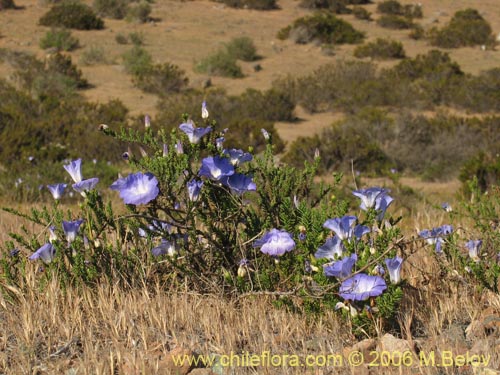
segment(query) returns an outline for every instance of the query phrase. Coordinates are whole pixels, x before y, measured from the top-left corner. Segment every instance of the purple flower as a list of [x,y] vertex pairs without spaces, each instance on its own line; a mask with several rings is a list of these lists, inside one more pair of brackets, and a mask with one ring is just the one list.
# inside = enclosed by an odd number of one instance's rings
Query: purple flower
[[482,245],[482,240],[469,240],[465,245],[469,252],[469,256],[471,259],[478,260],[479,258],[479,251]]
[[204,100],[202,103],[202,117],[203,119],[207,119],[209,116],[209,114],[206,103]]
[[189,182],[188,181],[187,186],[189,199],[194,202],[198,200],[199,198],[200,193],[202,185],[203,185],[203,181],[197,180],[193,180]]
[[395,258],[391,258],[385,259],[385,262],[388,269],[391,283],[396,284],[400,282],[400,274],[402,266],[403,259],[400,257],[396,256]]
[[228,156],[231,163],[235,166],[237,166],[244,162],[251,161],[253,157],[250,153],[247,153],[240,149],[231,149],[227,150],[227,149],[223,151],[223,153]]
[[233,165],[230,163],[229,159],[218,156],[213,157],[207,157],[202,160],[202,165],[199,172],[199,176],[205,176],[213,179],[218,180],[223,177],[235,174]]
[[223,137],[219,137],[215,139],[216,143],[216,146],[218,150],[221,150],[223,147],[223,143],[225,140],[225,138]]
[[338,236],[340,240],[350,239],[352,237],[353,233],[354,226],[357,220],[356,216],[345,216],[341,218],[330,219],[325,222],[323,226],[331,230]]
[[50,243],[46,243],[28,258],[31,260],[41,259],[46,264],[50,263],[53,259],[55,255],[55,247]]
[[137,173],[128,175],[126,178],[119,179],[112,184],[110,188],[118,191],[125,204],[134,204],[132,205],[146,204],[155,199],[159,193],[158,181],[154,175],[150,173],[143,174],[139,172]]
[[380,295],[388,288],[383,278],[379,276],[371,276],[360,273],[362,274],[357,274],[350,278],[342,282],[339,291],[339,295],[343,298],[347,300],[363,301],[371,297],[375,297]]
[[9,252],[9,255],[12,257],[16,257],[18,254],[19,256],[20,250],[16,248],[15,248],[13,249]]
[[349,277],[352,273],[352,269],[357,260],[357,255],[353,253],[350,257],[345,257],[341,260],[325,264],[323,267],[325,276],[331,277],[344,278]]
[[370,188],[353,191],[353,195],[354,195],[361,199],[361,203],[360,208],[363,210],[367,210],[375,207],[377,197],[383,194],[387,193],[387,190],[382,188],[376,187],[372,187]]
[[82,181],[81,166],[81,159],[76,159],[78,160],[72,161],[66,165],[64,165],[65,170],[68,172],[75,183],[78,183]]
[[257,240],[253,243],[253,247],[260,247],[262,252],[269,255],[274,256],[280,256],[287,252],[292,251],[295,247],[295,243],[290,233],[287,232],[287,231],[275,229],[271,229],[270,231],[264,234],[264,236]]
[[342,242],[338,236],[334,236],[327,239],[324,245],[318,248],[318,249],[314,256],[318,259],[325,258],[334,260],[341,257],[345,248]]
[[212,129],[211,127],[203,128],[199,128],[195,127],[192,121],[187,121],[189,122],[184,123],[179,126],[180,130],[184,132],[188,137],[190,143],[195,144],[199,143],[200,139],[205,135],[209,133]]
[[63,229],[66,235],[66,239],[70,245],[76,238],[77,233],[81,224],[83,223],[83,222],[82,218],[78,220],[72,221],[66,222],[68,221],[63,221],[62,223]]
[[441,204],[441,208],[445,211],[447,212],[451,212],[452,211],[452,207],[451,206],[448,202],[445,202]]
[[442,245],[444,241],[442,237],[446,236],[452,233],[453,229],[452,225],[445,225],[429,230],[424,230],[419,232],[419,236],[425,239],[428,244],[435,245],[435,249],[438,254],[442,253]]
[[99,179],[97,178],[90,178],[92,179],[87,179],[79,182],[72,185],[73,189],[78,192],[83,196],[85,197],[86,196],[86,192],[93,190],[99,181]]
[[232,192],[240,195],[247,191],[256,191],[256,186],[251,177],[246,176],[242,174],[236,173],[230,176],[222,177],[220,180],[222,183],[230,188]]
[[179,140],[178,140],[174,147],[177,154],[183,154],[183,146],[181,141]]
[[178,251],[177,246],[175,241],[168,241],[164,239],[162,239],[160,245],[152,249],[151,251],[154,256],[159,256],[164,255],[173,256],[178,253],[176,252]]
[[378,264],[374,267],[373,272],[373,273],[377,275],[382,276],[385,274],[385,270],[382,265]]
[[47,187],[55,200],[59,200],[61,197],[64,191],[67,186],[68,185],[63,183],[59,183],[57,184],[47,185]]
[[362,236],[363,236],[371,231],[371,229],[367,226],[360,225],[356,225],[354,228],[353,232],[354,236],[357,240],[360,240]]

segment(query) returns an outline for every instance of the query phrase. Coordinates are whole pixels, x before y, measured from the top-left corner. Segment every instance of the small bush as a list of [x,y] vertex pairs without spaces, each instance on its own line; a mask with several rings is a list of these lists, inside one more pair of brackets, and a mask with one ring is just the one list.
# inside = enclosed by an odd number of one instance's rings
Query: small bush
[[371,20],[371,13],[364,8],[359,6],[356,6],[352,8],[353,14],[357,19],[366,20]]
[[152,57],[145,49],[135,45],[132,49],[126,52],[122,56],[124,65],[126,72],[133,75],[138,76],[145,74],[152,69]]
[[78,39],[72,36],[70,31],[65,29],[52,29],[46,33],[44,37],[40,41],[40,48],[45,49],[53,48],[57,51],[71,51],[79,47],[79,43]]
[[92,9],[88,5],[73,1],[68,1],[54,6],[44,15],[39,20],[40,25],[54,27],[62,27],[81,30],[102,29],[104,28],[104,24],[103,20],[96,16]]
[[424,38],[425,36],[425,32],[422,26],[415,24],[412,29],[409,35],[410,38],[416,40],[420,40]]
[[99,16],[112,18],[115,19],[123,19],[126,15],[128,10],[129,0],[94,0],[93,8]]
[[393,41],[385,39],[377,38],[376,42],[371,42],[357,47],[354,52],[354,56],[359,58],[370,57],[377,59],[389,59],[393,58],[400,59],[405,57],[405,52],[402,43],[397,41]]
[[244,77],[240,67],[237,63],[235,58],[226,51],[221,50],[221,51],[216,52],[203,59],[195,65],[195,70],[199,72],[204,73],[211,75],[235,78],[239,78]]
[[221,2],[230,7],[235,8],[241,8],[259,10],[272,10],[278,8],[276,0],[218,0],[216,1]]
[[115,36],[115,41],[119,44],[125,45],[128,44],[129,40],[128,40],[127,36],[124,35],[120,33]]
[[80,59],[80,63],[84,65],[90,65],[107,64],[108,60],[105,52],[102,47],[93,45],[83,51],[82,55]]
[[162,96],[174,92],[179,92],[188,85],[188,78],[185,77],[185,73],[175,65],[166,63],[161,65],[154,65],[149,69],[135,76],[133,80],[135,85],[144,91]]
[[0,12],[1,10],[10,9],[15,9],[16,7],[16,6],[13,0],[0,0]]
[[402,5],[399,1],[393,0],[387,0],[382,2],[377,5],[377,12],[388,15],[396,15],[403,16],[409,18],[422,18],[423,14],[421,6],[417,4],[413,5]]
[[133,44],[137,46],[140,46],[144,44],[144,34],[140,32],[133,32],[128,35],[128,38],[132,43]]
[[490,24],[481,16],[477,10],[469,8],[455,13],[449,24],[439,30],[435,29],[430,31],[430,44],[443,48],[457,48],[465,46],[484,45],[493,43],[492,30]]
[[469,195],[470,193],[470,189],[467,182],[474,179],[477,181],[477,188],[483,193],[490,189],[491,187],[500,185],[500,158],[498,154],[494,155],[486,154],[485,152],[481,151],[465,163],[464,164],[460,172],[459,178],[462,183],[462,188],[465,193]]
[[150,5],[147,1],[142,1],[134,6],[129,6],[126,17],[127,20],[130,21],[142,23],[146,23],[150,20],[150,16],[152,9]]
[[247,61],[254,61],[258,59],[256,52],[256,48],[251,38],[247,37],[238,37],[233,39],[226,45],[226,49],[229,55],[233,56],[236,59]]
[[409,29],[413,27],[414,27],[414,23],[408,18],[402,16],[394,15],[383,15],[377,20],[377,24],[382,27],[392,29]]
[[277,36],[281,39],[290,37],[297,43],[307,43],[316,40],[322,43],[331,44],[360,43],[364,38],[364,33],[357,30],[349,23],[334,16],[333,14],[325,12],[320,12],[313,15],[300,18],[295,20],[293,24],[281,30]]
[[302,0],[300,4],[301,7],[309,9],[326,9],[334,13],[339,14],[349,14],[353,11],[347,7],[346,4],[347,2],[344,0]]

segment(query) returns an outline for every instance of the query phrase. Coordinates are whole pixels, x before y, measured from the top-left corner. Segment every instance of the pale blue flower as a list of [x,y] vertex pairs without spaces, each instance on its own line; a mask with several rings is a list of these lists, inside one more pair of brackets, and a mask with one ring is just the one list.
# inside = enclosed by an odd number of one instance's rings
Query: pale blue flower
[[338,236],[340,240],[350,239],[352,237],[355,224],[357,220],[357,216],[345,216],[341,218],[330,219],[325,222],[323,226],[331,230]]
[[223,177],[230,176],[234,174],[234,168],[229,159],[218,156],[213,157],[207,157],[202,160],[202,165],[199,172],[199,176],[205,176],[213,179],[218,180]]
[[401,278],[400,275],[403,259],[400,257],[396,256],[395,258],[391,258],[385,259],[385,261],[389,274],[391,283],[395,284],[399,283]]
[[189,182],[188,181],[187,186],[189,199],[194,202],[198,200],[199,198],[200,192],[203,185],[203,181],[197,180],[193,180]]
[[250,191],[256,191],[256,185],[253,181],[252,178],[242,174],[234,173],[233,175],[220,178],[220,181],[225,185],[229,187],[233,193],[241,195],[245,192]]
[[374,209],[378,212],[376,220],[381,221],[382,221],[385,215],[386,210],[389,206],[394,200],[393,198],[386,194],[381,194],[376,198],[375,205]]
[[345,257],[341,260],[336,261],[329,263],[323,265],[324,272],[325,276],[331,277],[342,278],[342,279],[348,277],[352,274],[352,269],[355,264],[357,260],[357,254],[352,254],[351,256]]
[[31,260],[41,259],[45,264],[51,263],[54,258],[56,250],[54,246],[50,243],[47,243],[42,246],[34,253],[28,258]]
[[202,117],[203,119],[207,119],[209,116],[209,114],[206,103],[204,100],[202,103]]
[[314,256],[318,259],[325,258],[333,260],[340,258],[345,250],[343,243],[338,236],[334,236],[328,238],[325,243],[320,247],[318,249]]
[[72,161],[68,164],[63,166],[67,172],[68,172],[75,183],[78,183],[82,181],[81,166],[81,159],[77,159],[77,160]]
[[125,204],[134,204],[132,205],[146,204],[155,199],[159,193],[158,181],[154,175],[150,173],[137,172],[139,173],[131,174],[125,178],[119,179],[112,184],[110,188],[118,191]]
[[203,136],[209,133],[212,129],[211,127],[203,128],[199,128],[195,127],[193,122],[191,121],[187,121],[189,122],[184,123],[179,126],[180,130],[184,132],[188,137],[190,143],[195,144],[199,143],[199,142]]
[[66,222],[68,221],[63,221],[62,224],[65,235],[68,242],[70,244],[75,240],[80,226],[83,222],[83,221],[84,220],[81,219],[73,221]]
[[173,256],[177,254],[178,250],[178,248],[175,241],[170,241],[163,239],[162,238],[161,244],[151,250],[152,254],[155,256],[159,256],[164,255]]
[[387,190],[382,188],[376,187],[372,187],[370,188],[353,191],[353,195],[354,195],[361,199],[361,204],[360,209],[367,210],[375,207],[375,203],[378,196],[382,194],[386,194]]
[[253,243],[253,247],[260,247],[262,252],[269,255],[274,256],[280,256],[287,252],[292,251],[295,247],[295,243],[290,233],[287,232],[287,231],[275,229],[271,229],[270,231],[264,234],[264,236],[257,240]]
[[228,156],[230,161],[234,166],[238,166],[242,163],[250,161],[253,159],[253,156],[249,153],[242,151],[244,150],[238,149],[227,149],[223,151],[223,153]]
[[469,256],[471,259],[478,260],[480,255],[479,252],[483,242],[482,240],[469,240],[465,245],[469,252]]
[[99,179],[97,178],[91,178],[89,179],[83,180],[79,182],[72,185],[73,189],[78,192],[83,196],[85,197],[87,192],[93,190],[99,181]]
[[50,192],[55,200],[59,200],[64,192],[64,191],[67,186],[68,185],[63,183],[59,183],[57,184],[47,185],[47,187]]
[[446,211],[447,212],[452,212],[452,208],[450,204],[447,202],[445,202],[441,204],[442,209]]
[[361,301],[365,300],[371,297],[375,297],[380,295],[388,288],[383,278],[379,276],[371,276],[360,273],[362,274],[357,274],[350,278],[343,281],[339,290],[339,295],[346,300]]
[[181,141],[179,140],[178,140],[175,145],[174,147],[177,154],[183,154],[183,146]]

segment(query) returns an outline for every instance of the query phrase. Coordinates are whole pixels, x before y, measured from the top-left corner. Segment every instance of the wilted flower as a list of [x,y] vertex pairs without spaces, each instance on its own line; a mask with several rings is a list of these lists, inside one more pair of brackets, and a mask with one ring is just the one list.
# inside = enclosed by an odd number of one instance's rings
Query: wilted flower
[[451,205],[447,202],[443,202],[441,206],[443,210],[445,210],[447,212],[452,212],[452,209]]
[[364,210],[367,210],[375,207],[375,203],[378,196],[382,194],[386,194],[387,190],[382,188],[376,187],[372,187],[370,188],[353,191],[353,195],[354,195],[361,199],[361,203],[360,208]]
[[68,172],[75,183],[78,183],[82,181],[81,166],[81,159],[76,159],[78,160],[72,161],[66,165],[64,165],[65,170]]
[[328,263],[323,266],[325,276],[331,277],[344,278],[349,277],[352,273],[352,269],[357,260],[357,254],[352,254],[351,256],[345,257],[341,260]]
[[78,192],[83,196],[85,197],[86,196],[86,192],[93,190],[99,181],[99,179],[97,178],[90,178],[92,179],[87,179],[79,182],[72,185],[73,189]]
[[379,276],[371,276],[360,273],[362,274],[357,274],[350,278],[342,282],[339,291],[339,295],[346,300],[353,300],[360,301],[368,299],[370,297],[375,297],[380,295],[388,288],[383,278]]
[[177,154],[183,154],[183,146],[181,141],[179,140],[178,140],[174,147],[175,147],[175,150]]
[[52,226],[49,227],[49,242],[52,243],[56,241],[57,241],[58,238],[56,232],[55,234],[56,227],[52,225]]
[[269,232],[265,233],[263,237],[257,240],[253,243],[253,247],[260,247],[262,252],[269,255],[274,256],[280,256],[287,252],[292,251],[295,247],[295,243],[290,233],[287,232],[287,231],[275,229],[271,229]]
[[225,185],[229,187],[233,193],[240,194],[240,195],[248,191],[256,191],[256,185],[253,181],[251,177],[242,174],[236,173],[232,175],[220,178],[220,181]]
[[385,274],[385,270],[382,265],[378,264],[374,267],[374,268],[372,273],[376,275],[383,276]]
[[134,174],[131,174],[125,178],[120,178],[112,184],[110,188],[118,191],[125,204],[134,204],[132,205],[146,204],[155,199],[159,193],[158,181],[154,175],[150,173],[144,173],[139,172]]
[[265,129],[261,129],[261,131],[265,139],[268,140],[270,139],[270,135],[268,131]]
[[202,160],[202,165],[199,172],[199,176],[205,176],[217,180],[222,177],[234,175],[234,168],[229,159],[218,156],[214,157],[207,157]]
[[195,127],[193,122],[191,121],[187,121],[189,122],[184,123],[179,126],[180,130],[184,132],[188,137],[190,143],[195,144],[199,143],[200,139],[205,135],[209,133],[212,129],[211,127],[203,128],[199,128]]
[[43,262],[47,264],[51,262],[54,258],[56,249],[55,248],[51,243],[46,243],[28,258],[31,260],[41,259]]
[[130,158],[130,153],[128,152],[123,152],[122,155],[122,159],[125,159],[123,160],[128,161]]
[[16,248],[15,248],[13,249],[9,252],[10,257],[11,256],[12,257],[16,257],[20,252],[20,250]]
[[250,153],[244,152],[243,150],[239,149],[231,149],[227,150],[227,149],[223,151],[224,154],[229,156],[229,159],[231,163],[235,166],[237,166],[244,162],[251,161],[253,157]]
[[469,240],[465,245],[469,252],[469,256],[471,259],[478,260],[479,258],[479,251],[482,245],[482,240]]
[[169,156],[168,155],[168,146],[167,144],[163,144],[163,155],[162,153],[163,157]]
[[225,140],[225,138],[223,137],[218,137],[217,139],[216,137],[216,141],[215,139],[217,149],[220,150],[223,148],[223,143]]
[[293,200],[294,205],[296,209],[299,209],[300,205],[300,203],[296,195],[294,195]]
[[149,115],[146,115],[144,121],[145,128],[148,129],[151,127],[151,120]]
[[391,283],[396,284],[400,282],[400,274],[402,266],[403,259],[400,257],[396,256],[395,258],[389,258],[385,260],[386,265],[388,269]]
[[247,274],[247,270],[249,263],[248,259],[244,258],[240,260],[239,265],[237,272],[238,277],[244,278]]
[[325,222],[323,226],[331,230],[338,236],[340,240],[350,239],[353,234],[354,226],[358,218],[354,216],[345,216],[341,218],[330,219]]
[[78,220],[72,221],[66,222],[68,221],[63,221],[62,223],[63,229],[66,235],[66,239],[70,245],[76,238],[77,233],[81,224],[83,223],[83,222],[82,218]]
[[155,256],[165,255],[172,256],[176,255],[178,251],[176,242],[174,241],[170,241],[163,239],[162,238],[160,245],[156,247],[151,250],[152,254]]
[[314,256],[318,259],[325,258],[334,260],[341,257],[345,248],[342,242],[338,236],[334,236],[327,239],[324,245],[318,248],[318,249]]
[[209,116],[209,114],[206,103],[204,100],[202,103],[202,117],[203,119],[207,119]]
[[47,185],[47,187],[50,192],[55,200],[59,200],[61,198],[64,191],[67,186],[68,185],[63,183],[59,183],[57,184]]
[[198,200],[199,198],[200,193],[202,185],[203,185],[203,181],[197,180],[193,180],[189,182],[188,181],[187,186],[189,199],[194,202]]

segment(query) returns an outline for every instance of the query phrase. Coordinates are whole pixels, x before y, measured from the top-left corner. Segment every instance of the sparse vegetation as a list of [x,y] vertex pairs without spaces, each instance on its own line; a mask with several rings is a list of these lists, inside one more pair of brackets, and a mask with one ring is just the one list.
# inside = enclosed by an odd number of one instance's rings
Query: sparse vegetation
[[171,94],[173,92],[179,92],[186,87],[188,83],[188,79],[183,72],[178,66],[168,63],[160,64],[154,65],[134,76],[133,81],[136,86],[146,92],[153,93],[162,96]]
[[241,68],[237,63],[236,58],[228,52],[224,50],[220,50],[204,58],[195,65],[195,70],[199,72],[204,73],[211,75],[221,76],[235,78],[239,78],[243,77],[243,74]]
[[80,63],[84,65],[90,65],[107,64],[109,61],[105,51],[103,48],[97,45],[91,45],[84,50],[82,54],[80,59]]
[[233,8],[251,9],[258,10],[273,10],[278,8],[276,0],[215,0],[215,1],[224,3],[226,5]]
[[71,51],[79,47],[79,42],[76,37],[72,36],[70,31],[65,29],[50,29],[40,41],[40,48],[45,49],[54,48],[57,52],[62,51]]
[[357,19],[366,20],[368,21],[372,20],[370,12],[364,8],[360,6],[354,6],[352,10],[353,14]]
[[232,56],[236,59],[244,61],[254,61],[258,59],[257,51],[252,39],[248,37],[238,37],[233,39],[225,45],[227,53]]
[[96,16],[96,15],[90,7],[77,1],[70,0],[53,6],[46,14],[41,17],[39,21],[40,25],[52,27],[62,27],[72,29],[84,30],[99,29],[104,29],[104,24],[103,20]]
[[396,0],[385,0],[377,5],[377,12],[388,15],[397,15],[405,17],[410,19],[415,18],[422,18],[423,16],[422,7],[417,4],[413,4],[403,5]]
[[0,11],[7,9],[15,9],[16,7],[15,2],[12,0],[0,0]]
[[353,11],[345,5],[348,3],[344,0],[302,0],[300,4],[302,7],[310,9],[325,9],[330,11],[336,14],[349,14]]
[[134,47],[125,53],[122,55],[124,65],[126,72],[135,76],[139,76],[151,70],[153,64],[151,55],[143,48],[139,46],[134,46]]
[[401,16],[389,14],[390,15],[384,15],[377,19],[377,24],[384,28],[395,29],[409,29],[414,27],[414,24],[411,19]]
[[378,38],[373,42],[367,43],[359,46],[355,48],[354,55],[359,58],[370,57],[377,59],[401,59],[405,57],[405,52],[402,43],[397,41]]
[[129,4],[129,0],[94,0],[93,4],[93,8],[99,16],[103,17],[107,17],[115,19],[123,19],[127,14]]
[[138,3],[130,5],[127,10],[126,19],[131,22],[146,23],[151,19],[150,15],[152,10],[151,5],[146,1],[142,1]]

